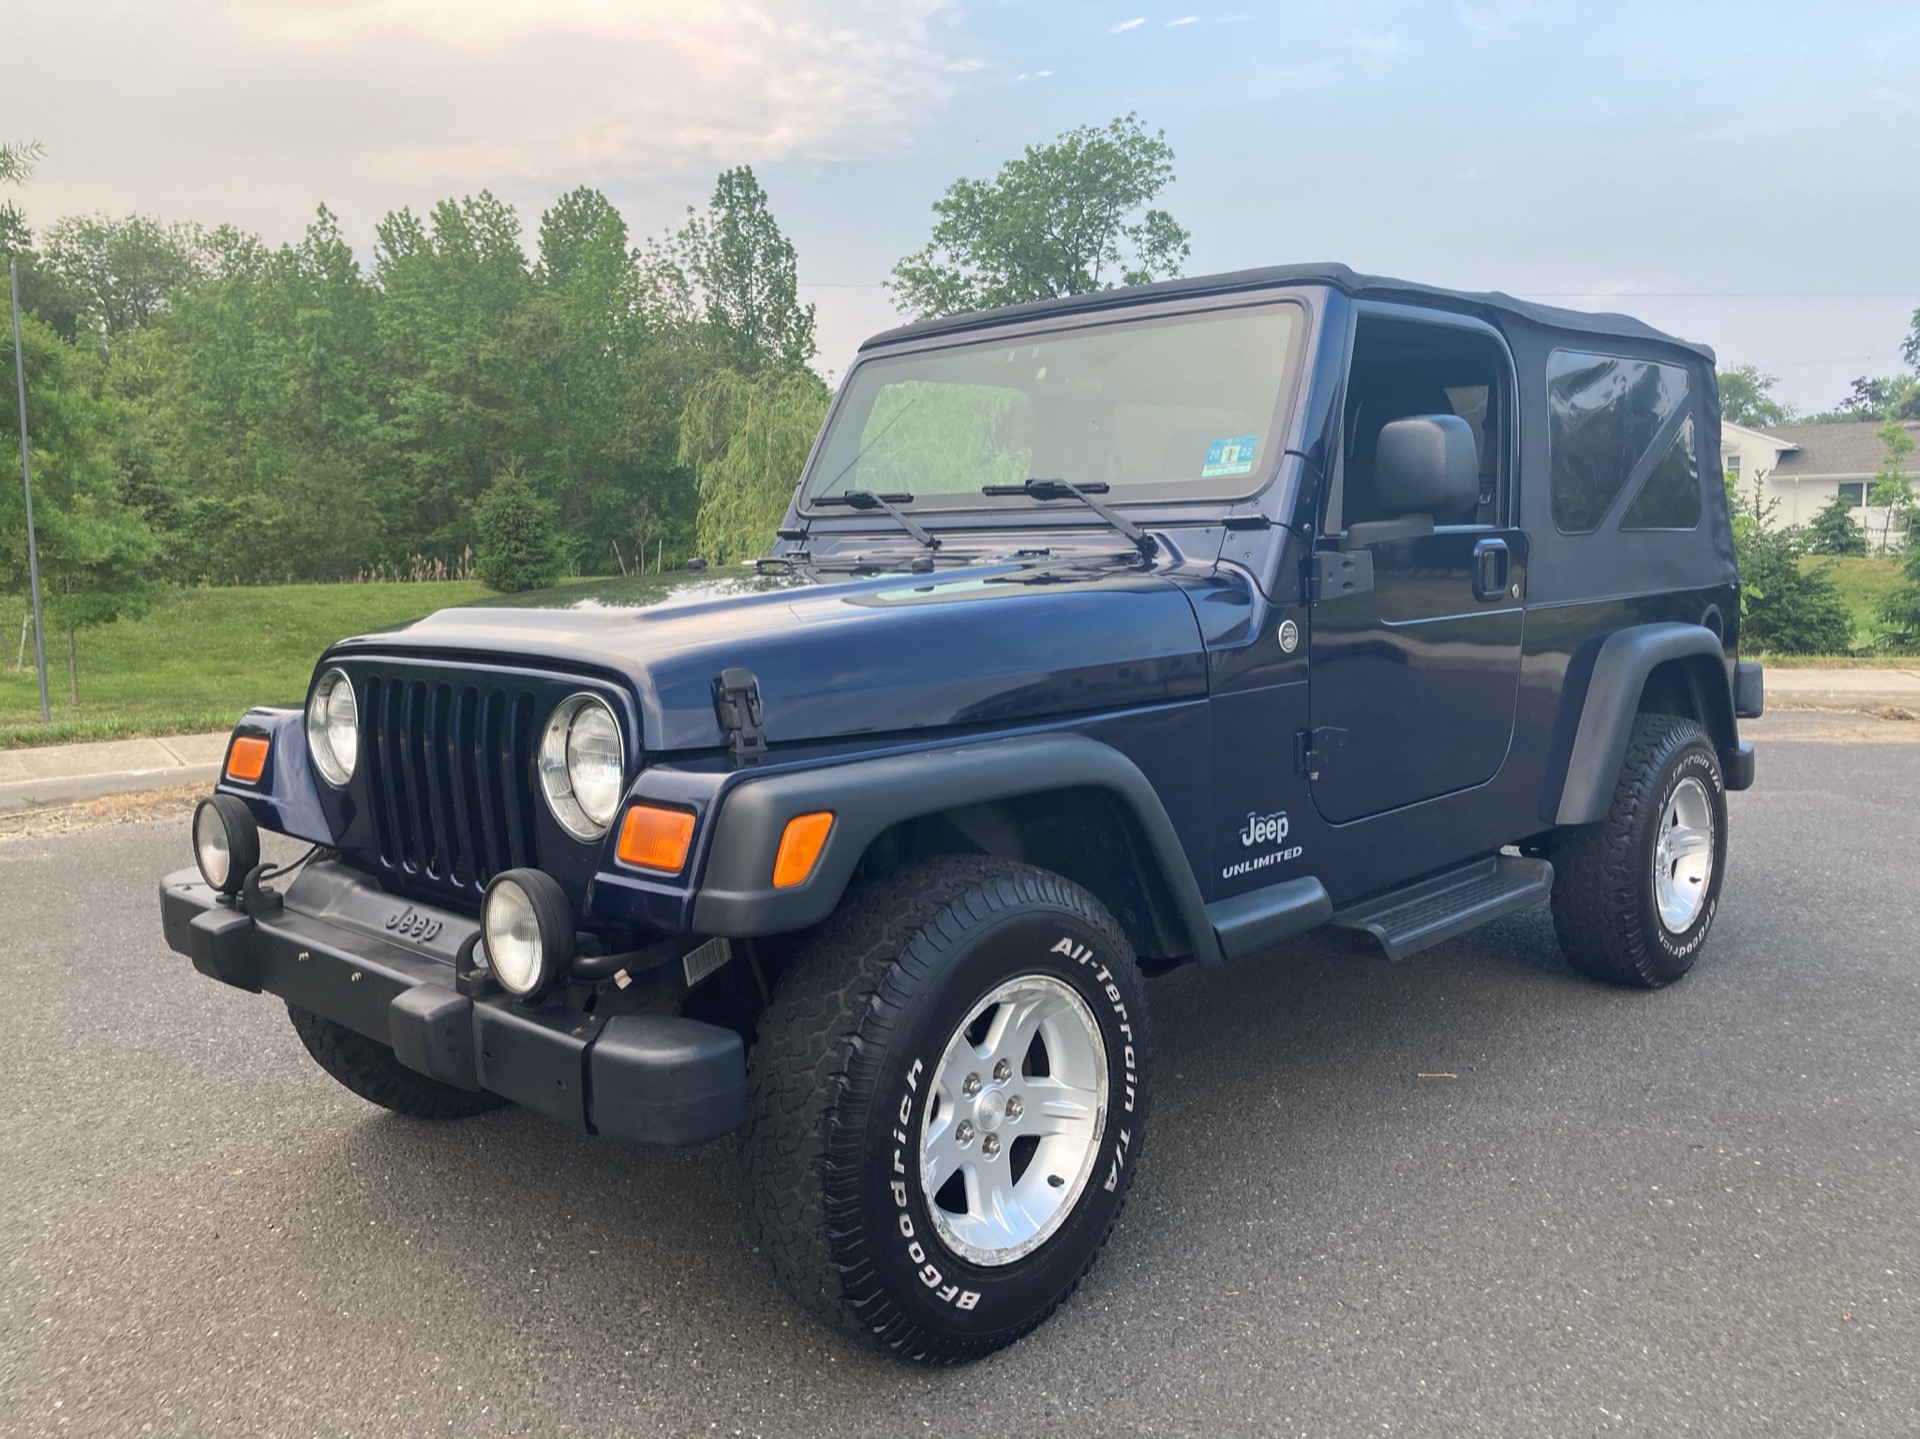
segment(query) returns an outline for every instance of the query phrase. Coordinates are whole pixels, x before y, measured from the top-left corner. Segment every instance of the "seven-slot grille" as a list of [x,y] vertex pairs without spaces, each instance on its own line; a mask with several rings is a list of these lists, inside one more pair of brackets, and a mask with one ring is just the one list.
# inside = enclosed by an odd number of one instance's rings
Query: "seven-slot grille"
[[367,750],[367,789],[382,866],[410,879],[477,894],[495,873],[535,863],[533,759],[537,740],[534,691],[522,687],[373,674],[365,680],[363,731]]

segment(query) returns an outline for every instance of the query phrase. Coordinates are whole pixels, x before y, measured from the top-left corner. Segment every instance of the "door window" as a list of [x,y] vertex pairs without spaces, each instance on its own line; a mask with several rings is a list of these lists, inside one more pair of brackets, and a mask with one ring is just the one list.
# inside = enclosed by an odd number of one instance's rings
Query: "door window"
[[1382,430],[1393,421],[1417,416],[1454,415],[1466,421],[1474,435],[1481,482],[1477,504],[1454,514],[1432,516],[1436,526],[1497,525],[1505,514],[1508,389],[1503,351],[1492,338],[1469,328],[1363,316],[1357,328],[1346,394],[1341,471],[1328,497],[1324,528],[1329,535],[1343,533],[1352,525],[1393,518],[1379,500],[1375,486],[1374,463]]

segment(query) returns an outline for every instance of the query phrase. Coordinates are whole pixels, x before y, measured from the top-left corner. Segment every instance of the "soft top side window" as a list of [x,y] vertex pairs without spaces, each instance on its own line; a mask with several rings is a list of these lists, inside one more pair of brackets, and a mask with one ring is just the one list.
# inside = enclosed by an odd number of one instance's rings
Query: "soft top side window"
[[1547,365],[1551,507],[1556,528],[1569,536],[1594,532],[1648,454],[1665,425],[1687,400],[1688,380],[1685,368],[1649,360],[1560,349],[1552,352]]
[[1660,461],[1653,468],[1621,520],[1620,528],[1627,531],[1666,530],[1689,531],[1697,528],[1703,515],[1693,416],[1688,413]]

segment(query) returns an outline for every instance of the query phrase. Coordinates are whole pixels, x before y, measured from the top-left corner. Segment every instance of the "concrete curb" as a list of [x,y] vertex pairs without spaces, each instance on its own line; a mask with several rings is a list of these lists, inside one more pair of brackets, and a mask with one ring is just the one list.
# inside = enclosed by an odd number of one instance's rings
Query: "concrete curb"
[[77,802],[114,794],[137,793],[188,785],[211,785],[219,773],[229,735],[222,733],[113,741],[0,751],[0,812]]
[[1920,669],[1769,669],[1765,676],[1767,707],[1793,708],[1866,709],[1894,706],[1920,714]]

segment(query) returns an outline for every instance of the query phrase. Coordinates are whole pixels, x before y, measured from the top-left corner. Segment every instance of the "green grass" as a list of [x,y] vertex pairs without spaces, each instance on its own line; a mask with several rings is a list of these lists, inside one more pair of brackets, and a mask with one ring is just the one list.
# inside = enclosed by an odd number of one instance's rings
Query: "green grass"
[[0,747],[226,729],[252,704],[301,704],[315,660],[326,645],[344,636],[412,620],[437,609],[486,596],[491,592],[475,581],[243,587],[185,590],[155,606],[145,617],[78,633],[79,706],[68,704],[65,635],[48,630],[47,655],[52,724],[41,724],[30,642],[24,667],[15,671],[24,605],[18,598],[0,607],[0,631],[6,650],[0,670]]
[[[1913,660],[1886,659],[1869,653],[1881,635],[1880,608],[1885,597],[1905,582],[1900,559],[1874,556],[1821,557],[1809,556],[1797,561],[1803,572],[1825,566],[1852,618],[1854,627],[1853,659],[1912,666]],[[1831,661],[1813,657],[1800,657],[1797,662],[1803,666],[1825,664]]]
[[737,577],[747,571],[721,568],[702,576],[674,575],[578,581],[528,595],[497,595],[475,581],[202,588],[177,592],[138,618],[78,634],[80,704],[68,704],[65,635],[49,631],[47,660],[52,723],[41,723],[30,642],[23,668],[14,670],[25,605],[18,598],[0,604],[0,748],[225,730],[250,706],[302,704],[315,661],[326,646],[343,637],[406,623],[444,607],[461,604],[558,605],[592,594],[611,603],[643,603],[663,597],[680,583]]
[[[0,747],[224,730],[252,705],[298,705],[316,660],[325,646],[344,636],[405,623],[446,606],[474,602],[506,604],[566,603],[590,592],[610,602],[647,602],[692,579],[729,579],[746,571],[725,570],[702,577],[679,575],[630,580],[585,581],[527,596],[495,596],[477,582],[392,583],[218,588],[181,591],[157,605],[144,617],[79,634],[80,705],[67,704],[64,635],[49,634],[48,659],[53,722],[41,724],[30,648],[24,668],[13,669],[24,610],[19,599],[0,603]],[[1798,667],[1912,666],[1916,661],[1860,653],[1878,633],[1878,604],[1902,579],[1897,560],[1853,558],[1801,561],[1804,567],[1831,562],[1833,579],[1856,619],[1856,652],[1842,657],[1769,656],[1768,664]]]

